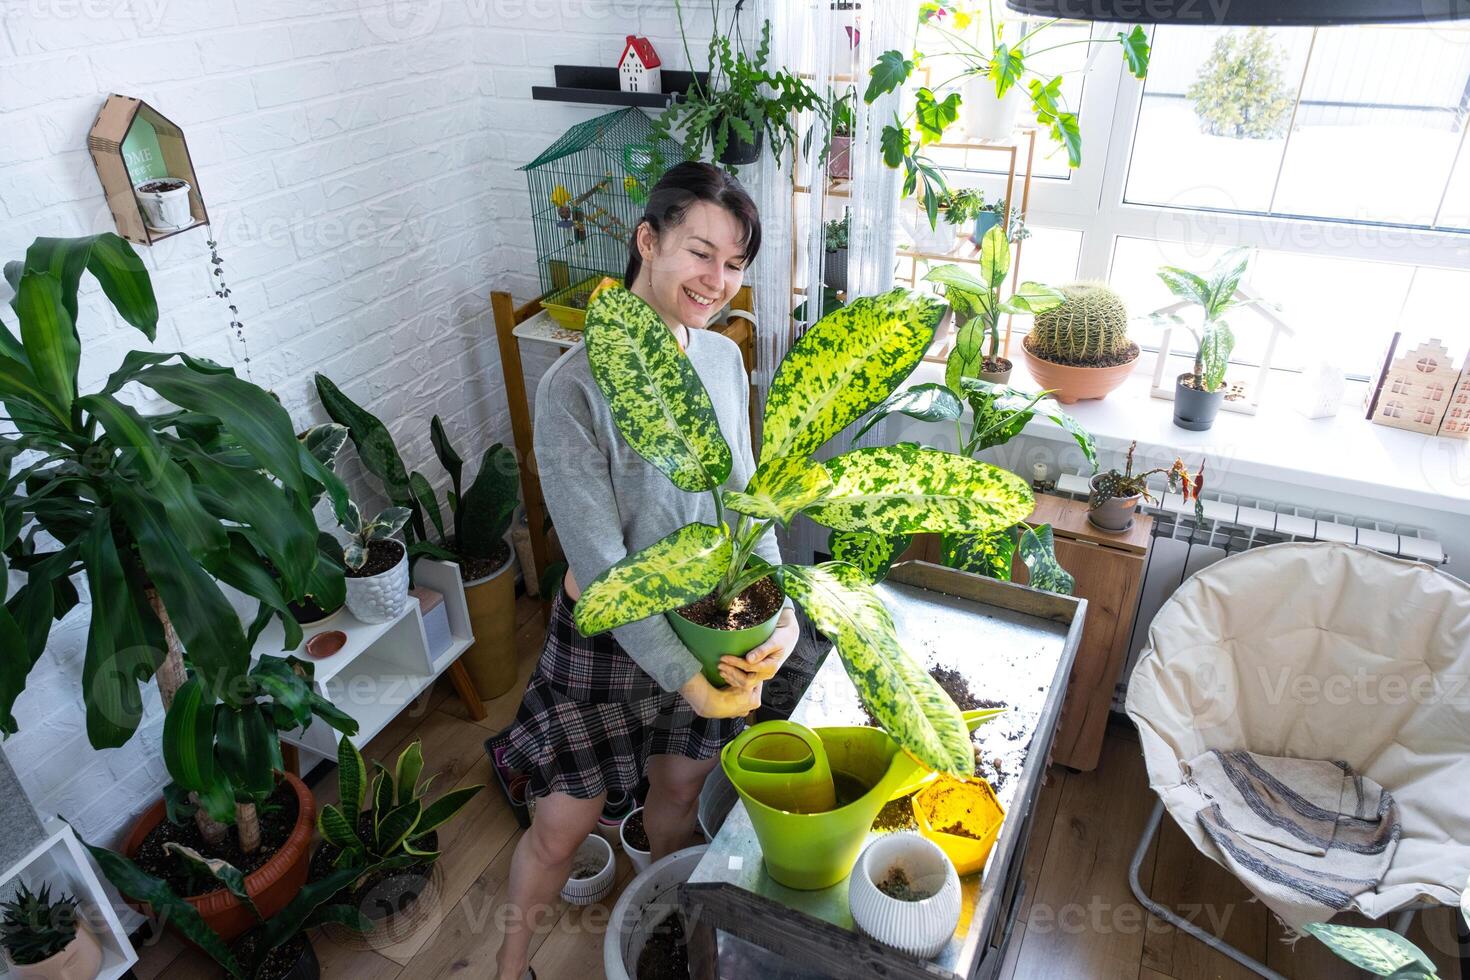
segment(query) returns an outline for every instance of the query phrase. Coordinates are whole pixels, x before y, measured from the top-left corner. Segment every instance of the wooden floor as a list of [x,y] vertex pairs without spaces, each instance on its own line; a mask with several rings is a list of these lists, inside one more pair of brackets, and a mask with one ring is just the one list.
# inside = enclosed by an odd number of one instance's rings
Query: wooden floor
[[[1134,900],[1127,882],[1128,866],[1153,803],[1136,738],[1124,724],[1110,729],[1098,771],[1079,774],[1053,767],[1040,799],[1032,847],[1026,859],[1027,897],[1001,977],[1095,980],[1247,980],[1253,975],[1202,944],[1153,918]],[[424,980],[447,976],[491,977],[500,936],[495,912],[503,903],[510,858],[521,831],[494,785],[482,742],[511,720],[540,649],[542,629],[538,605],[522,597],[517,640],[522,682],[508,695],[486,703],[487,719],[472,723],[445,681],[430,690],[365,748],[366,758],[389,761],[416,738],[422,740],[427,772],[443,770],[437,788],[490,783],[441,835],[442,910],[404,940],[375,950],[348,948],[319,933],[312,938],[326,976],[367,980]],[[1351,970],[1309,938],[1288,947],[1272,917],[1232,876],[1200,856],[1166,817],[1163,833],[1143,864],[1141,879],[1154,897],[1213,930],[1290,978],[1343,978],[1369,975]],[[583,909],[559,906],[549,914],[533,947],[532,965],[543,980],[591,980],[602,976],[602,943],[609,912],[632,869],[620,852],[618,890],[604,903]],[[168,936],[140,950],[139,979],[207,977],[216,973],[210,960]],[[1441,963],[1444,980],[1459,978],[1452,913],[1418,917],[1409,936]],[[335,801],[335,777],[330,772],[314,787],[319,804]]]

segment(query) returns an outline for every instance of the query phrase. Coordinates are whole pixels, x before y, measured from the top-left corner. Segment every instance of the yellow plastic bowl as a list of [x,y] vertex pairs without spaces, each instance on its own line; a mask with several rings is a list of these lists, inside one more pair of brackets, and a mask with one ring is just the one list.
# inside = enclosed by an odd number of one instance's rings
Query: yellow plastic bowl
[[571,330],[582,330],[585,325],[586,307],[595,289],[604,277],[598,274],[586,278],[572,285],[547,294],[541,301],[541,305],[560,326]]
[[[940,847],[954,864],[958,873],[963,876],[981,871],[997,838],[1004,819],[1004,812],[988,783],[977,776],[963,779],[941,776],[912,797],[911,806],[920,833]],[[957,824],[966,829],[967,835],[947,833],[938,828],[951,828]]]

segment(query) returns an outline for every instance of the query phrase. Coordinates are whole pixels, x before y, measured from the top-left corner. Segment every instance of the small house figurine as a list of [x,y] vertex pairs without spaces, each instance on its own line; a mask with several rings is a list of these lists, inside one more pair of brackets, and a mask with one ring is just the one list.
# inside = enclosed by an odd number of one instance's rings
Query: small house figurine
[[1438,339],[1432,339],[1400,353],[1402,335],[1396,333],[1390,345],[1376,385],[1370,389],[1367,418],[1376,423],[1433,435],[1438,433],[1456,388],[1460,372],[1455,369],[1448,350]]
[[1443,437],[1461,439],[1470,439],[1470,356],[1467,356],[1467,361],[1452,392],[1447,410],[1438,434]]
[[661,62],[649,39],[629,34],[618,66],[621,91],[628,92],[657,94],[662,92]]

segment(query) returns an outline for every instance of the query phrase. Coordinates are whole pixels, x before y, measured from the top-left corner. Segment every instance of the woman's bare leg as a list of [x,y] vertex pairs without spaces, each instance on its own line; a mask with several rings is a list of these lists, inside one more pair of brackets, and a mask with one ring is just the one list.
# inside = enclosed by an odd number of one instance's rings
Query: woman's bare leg
[[605,800],[605,793],[591,800],[578,799],[562,793],[554,793],[537,800],[533,824],[521,837],[514,852],[510,872],[508,894],[508,914],[503,915],[504,935],[497,957],[498,980],[522,980],[528,964],[528,950],[538,920],[543,919],[554,904],[569,874],[577,850],[586,837],[594,831]]
[[650,843],[652,859],[656,860],[689,845],[695,826],[698,798],[706,777],[718,761],[718,756],[705,760],[696,760],[680,755],[654,755],[649,758],[647,773],[650,787],[645,806],[644,823]]

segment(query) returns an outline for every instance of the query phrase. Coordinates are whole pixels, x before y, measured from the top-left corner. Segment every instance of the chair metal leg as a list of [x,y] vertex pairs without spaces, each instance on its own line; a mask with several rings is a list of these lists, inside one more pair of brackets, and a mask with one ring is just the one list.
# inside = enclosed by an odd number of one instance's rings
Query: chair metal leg
[[1162,821],[1165,808],[1162,801],[1157,801],[1131,863],[1129,871],[1130,888],[1138,901],[1151,913],[1223,954],[1267,980],[1288,980],[1284,976],[1272,970],[1221,939],[1199,928],[1153,900],[1144,892],[1139,879],[1139,871],[1148,850],[1156,836]]

